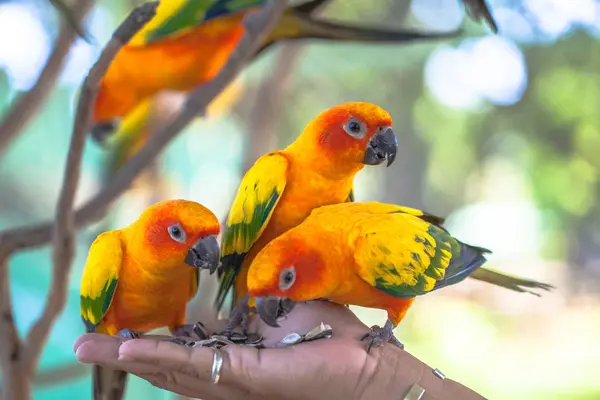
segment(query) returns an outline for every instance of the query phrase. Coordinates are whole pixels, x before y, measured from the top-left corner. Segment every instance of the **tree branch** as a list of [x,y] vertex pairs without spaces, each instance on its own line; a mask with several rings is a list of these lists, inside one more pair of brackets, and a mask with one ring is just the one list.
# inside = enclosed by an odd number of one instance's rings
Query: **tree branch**
[[56,8],[58,12],[62,15],[64,19],[77,34],[79,36],[87,42],[90,43],[91,41],[89,35],[85,31],[85,30],[82,26],[81,21],[76,17],[71,9],[61,0],[49,0],[52,5]]
[[35,323],[27,336],[26,360],[28,367],[34,370],[37,365],[42,350],[46,342],[51,328],[59,314],[64,308],[67,297],[67,288],[74,252],[75,229],[73,207],[80,176],[82,155],[88,131],[91,124],[93,105],[103,77],[120,49],[149,21],[154,17],[159,2],[152,2],[140,6],[133,10],[117,29],[92,68],[84,81],[76,113],[70,145],[67,158],[63,183],[57,207],[56,216],[53,232],[53,274],[52,283],[44,311],[42,315]]
[[246,153],[243,172],[247,171],[256,161],[262,155],[276,147],[278,116],[281,116],[284,99],[289,91],[294,69],[297,65],[298,58],[303,48],[301,44],[290,42],[279,49],[276,57],[274,71],[262,81],[256,91],[254,105],[249,112],[249,134],[250,138],[249,151]]
[[0,359],[0,364],[3,376],[2,399],[20,399],[28,397],[28,388],[26,384],[27,377],[23,375],[22,361],[23,345],[18,335],[14,321],[12,309],[12,302],[10,297],[9,276],[7,265],[7,254],[3,252],[0,256]]
[[[34,86],[28,91],[15,100],[10,109],[6,111],[0,123],[0,158],[10,144],[26,126],[44,102],[56,83],[70,49],[78,34],[72,27],[68,21],[62,21],[61,29],[52,52]],[[94,5],[95,0],[78,0],[71,12],[73,21],[80,24]]]
[[[77,211],[74,217],[74,228],[79,229],[88,224],[95,222],[104,215],[109,205],[125,191],[139,174],[186,125],[198,114],[204,111],[207,106],[241,71],[253,55],[260,47],[266,37],[278,21],[286,6],[286,0],[271,0],[261,11],[255,14],[248,15],[245,20],[246,31],[227,63],[214,79],[199,87],[190,94],[178,115],[152,135],[147,142],[121,169],[107,186]],[[52,223],[45,223],[37,226],[8,230],[0,235],[0,247],[11,251],[39,246],[48,242],[51,237]]]

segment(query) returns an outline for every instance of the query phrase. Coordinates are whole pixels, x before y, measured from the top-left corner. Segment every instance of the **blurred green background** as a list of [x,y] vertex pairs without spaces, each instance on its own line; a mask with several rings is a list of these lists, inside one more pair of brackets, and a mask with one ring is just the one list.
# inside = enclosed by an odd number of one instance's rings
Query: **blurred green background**
[[[404,46],[311,44],[276,46],[247,69],[230,94],[204,119],[197,119],[167,149],[150,173],[143,177],[114,206],[106,219],[80,233],[67,308],[55,325],[41,363],[42,373],[68,366],[66,370],[37,381],[35,399],[91,398],[90,373],[78,375],[71,344],[85,330],[79,316],[79,284],[89,244],[101,230],[125,225],[156,199],[180,197],[200,201],[224,219],[243,173],[258,155],[289,144],[315,115],[329,106],[348,101],[371,101],[391,112],[400,144],[397,162],[390,168],[367,168],[357,177],[356,199],[386,201],[422,208],[437,215],[448,215],[448,229],[460,239],[493,250],[488,266],[554,284],[559,289],[540,298],[511,292],[470,280],[418,300],[396,333],[415,356],[491,399],[591,400],[600,398],[600,295],[600,179],[600,0],[558,0],[490,1],[502,35],[490,36],[486,27],[465,19],[461,4],[456,0],[338,0],[323,13],[329,18],[397,28],[402,26],[444,31],[465,26],[465,38]],[[20,226],[52,218],[62,178],[78,86],[114,29],[136,1],[100,0],[85,24],[95,42],[76,41],[56,89],[35,119],[0,160],[0,228]],[[0,110],[5,110],[19,92],[31,88],[57,36],[58,16],[48,1],[38,0],[0,1]],[[13,256],[10,267],[16,322],[21,333],[28,329],[43,307],[51,271],[48,246]],[[111,153],[88,141],[77,202],[81,204],[101,188]],[[176,396],[131,377],[126,399],[170,399]],[[381,323],[385,312],[356,308],[365,324]],[[171,94],[160,103],[176,108],[180,97]]]

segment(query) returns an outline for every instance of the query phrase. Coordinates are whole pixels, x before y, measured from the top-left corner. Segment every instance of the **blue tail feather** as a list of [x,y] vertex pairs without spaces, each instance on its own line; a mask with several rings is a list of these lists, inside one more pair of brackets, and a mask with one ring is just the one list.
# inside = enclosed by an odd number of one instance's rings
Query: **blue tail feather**
[[473,246],[466,244],[454,239],[457,243],[453,243],[458,246],[457,251],[453,251],[452,258],[449,265],[446,270],[444,279],[437,282],[432,290],[436,290],[445,287],[453,285],[464,280],[484,264],[487,260],[483,255],[487,253],[491,253],[491,251],[481,247]]

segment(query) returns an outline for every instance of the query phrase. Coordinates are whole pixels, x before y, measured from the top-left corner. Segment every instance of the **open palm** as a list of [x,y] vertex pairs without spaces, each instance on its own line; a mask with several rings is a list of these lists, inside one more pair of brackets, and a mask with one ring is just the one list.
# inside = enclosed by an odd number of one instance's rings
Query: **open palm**
[[[340,399],[386,398],[398,387],[403,387],[400,381],[415,382],[420,371],[411,370],[403,361],[403,351],[389,344],[366,352],[366,343],[359,340],[369,329],[346,307],[322,301],[297,304],[295,309],[279,328],[270,327],[257,318],[252,319],[249,331],[261,334],[265,339],[263,343],[267,348],[259,349],[237,345],[224,346],[221,350],[224,358],[220,382],[213,386],[209,382],[214,350],[207,348],[192,348],[168,342],[157,336],[146,336],[141,339],[129,340],[97,334],[87,334],[79,337],[74,345],[78,361],[96,364],[126,371],[147,380],[156,386],[190,397],[198,397],[206,400],[219,399],[312,399],[317,398]],[[332,325],[334,335],[330,338],[308,342],[284,348],[276,347],[280,339],[293,332],[304,334],[322,322]],[[211,330],[218,331],[217,327],[210,326]]]

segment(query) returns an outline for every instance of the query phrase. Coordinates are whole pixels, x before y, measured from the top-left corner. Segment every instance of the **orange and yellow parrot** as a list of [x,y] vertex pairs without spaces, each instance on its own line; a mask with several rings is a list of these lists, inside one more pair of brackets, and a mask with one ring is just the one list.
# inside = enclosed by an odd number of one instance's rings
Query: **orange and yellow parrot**
[[[294,302],[318,299],[327,299],[336,303],[383,309],[387,311],[388,319],[383,327],[375,326],[362,340],[370,338],[369,349],[389,341],[403,348],[402,344],[393,336],[393,330],[402,320],[417,296],[461,282],[480,268],[486,261],[484,256],[489,250],[460,242],[439,225],[441,219],[433,218],[416,209],[374,202],[330,205],[314,210],[306,220],[267,244],[254,259],[248,273],[247,283],[250,295],[256,298],[258,313],[267,324],[277,327],[277,320],[293,309]],[[538,288],[549,290],[551,286],[539,283]]]
[[[144,100],[164,90],[185,92],[213,78],[225,64],[244,33],[243,19],[250,13],[257,12],[267,0],[161,0],[155,17],[119,51],[102,81],[94,106],[92,136],[99,142],[103,142],[106,135],[114,129],[116,121],[125,116]],[[278,25],[266,39],[256,56],[273,44],[282,40],[321,39],[341,42],[354,41],[399,43],[424,39],[455,38],[459,32],[439,33],[427,33],[361,28],[314,19],[314,14],[332,0],[311,0],[298,5],[289,7],[284,13]]]
[[[221,267],[218,271],[220,285],[216,301],[217,310],[221,310],[231,292],[234,307],[228,328],[228,332],[241,322],[244,329],[252,306],[248,303],[247,272],[254,258],[267,243],[304,221],[314,209],[323,206],[354,201],[353,182],[355,175],[366,165],[378,165],[386,161],[389,167],[395,159],[398,145],[396,135],[391,127],[392,119],[388,112],[371,103],[356,102],[338,105],[323,112],[307,125],[302,134],[284,150],[276,151],[259,158],[244,176],[232,205],[222,238],[221,249]],[[540,286],[539,282],[510,277],[487,270],[478,270],[471,277],[517,291]],[[415,210],[417,215],[438,225],[443,224],[443,219]]]
[[227,333],[241,321],[244,329],[251,309],[247,303],[246,275],[253,258],[270,241],[302,222],[315,207],[353,201],[353,181],[356,174],[366,165],[378,165],[387,161],[388,167],[394,161],[398,145],[396,135],[391,128],[392,120],[388,112],[376,105],[362,102],[340,104],[323,112],[307,125],[302,134],[287,148],[263,156],[256,161],[243,178],[229,213],[221,244],[221,267],[219,271],[220,285],[216,301],[217,311],[222,309],[229,291],[233,288],[233,302],[235,306]]
[[[186,303],[195,296],[198,285],[200,267],[215,270],[219,260],[219,247],[216,237],[221,229],[218,220],[210,210],[195,202],[183,200],[171,200],[157,203],[147,208],[134,223],[124,228],[105,232],[98,236],[91,246],[83,273],[80,292],[81,314],[87,331],[136,338],[140,333],[167,326],[175,336],[196,334],[198,326],[185,324]],[[121,399],[127,375],[121,371],[103,371],[98,366],[94,371],[94,398],[108,400]]]

